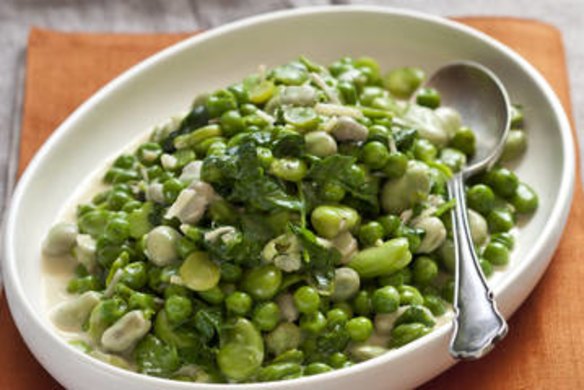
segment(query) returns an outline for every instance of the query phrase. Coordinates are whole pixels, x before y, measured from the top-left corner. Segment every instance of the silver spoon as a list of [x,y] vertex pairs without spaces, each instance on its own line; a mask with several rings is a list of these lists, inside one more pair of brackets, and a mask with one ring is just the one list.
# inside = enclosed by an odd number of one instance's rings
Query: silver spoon
[[449,352],[455,359],[477,359],[483,356],[493,348],[494,344],[505,336],[508,330],[507,323],[498,310],[492,293],[487,284],[474,249],[470,233],[465,197],[464,180],[493,166],[501,155],[510,125],[510,105],[507,93],[501,82],[490,70],[479,64],[465,61],[450,64],[440,69],[432,76],[427,85],[441,92],[442,105],[456,109],[461,115],[464,123],[472,128],[477,135],[476,151],[466,168],[456,174],[448,183],[448,191],[450,198],[456,199],[456,205],[452,211],[453,229],[456,264],[455,276],[456,280],[454,302],[455,313],[453,334],[450,343]]

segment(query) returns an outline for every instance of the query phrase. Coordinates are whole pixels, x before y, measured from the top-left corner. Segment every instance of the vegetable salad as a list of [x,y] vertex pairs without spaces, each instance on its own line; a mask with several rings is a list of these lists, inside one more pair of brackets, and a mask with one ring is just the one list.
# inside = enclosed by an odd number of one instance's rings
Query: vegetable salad
[[[411,67],[394,69],[383,75],[377,62],[370,58],[343,58],[326,67],[303,58],[250,76],[241,82],[197,98],[188,113],[154,129],[149,138],[132,153],[118,156],[102,178],[108,186],[88,203],[77,206],[76,221],[59,223],[51,229],[42,249],[50,262],[72,257],[78,265],[66,289],[72,297],[51,310],[51,319],[59,329],[80,335],[72,343],[94,357],[148,375],[195,382],[254,382],[282,380],[318,374],[349,366],[400,347],[429,333],[452,302],[454,262],[450,209],[455,204],[447,198],[446,183],[475,153],[475,135],[454,109],[441,106],[439,91],[423,87],[424,71]],[[507,263],[514,244],[513,228],[518,215],[534,213],[539,201],[535,192],[501,164],[468,183],[467,197],[471,232],[485,276]],[[512,126],[501,162],[519,157],[527,148],[521,109],[514,106]]]

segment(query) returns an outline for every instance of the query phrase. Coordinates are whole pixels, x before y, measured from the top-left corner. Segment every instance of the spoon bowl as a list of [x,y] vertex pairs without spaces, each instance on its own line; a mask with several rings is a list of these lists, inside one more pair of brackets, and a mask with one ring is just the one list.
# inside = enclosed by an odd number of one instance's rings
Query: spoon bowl
[[506,322],[497,308],[493,295],[486,282],[471,237],[466,206],[464,180],[469,177],[491,168],[501,155],[510,126],[510,105],[506,90],[493,72],[481,65],[473,62],[456,62],[439,69],[430,79],[427,85],[440,91],[443,106],[455,108],[461,115],[463,123],[470,126],[477,135],[476,151],[465,168],[450,179],[448,183],[449,198],[457,200],[452,212],[452,227],[456,265],[455,269],[454,328],[449,349],[450,354],[457,359],[476,359],[482,357],[492,349],[495,343],[505,336],[508,328]]
[[509,108],[510,104],[508,95],[504,87],[496,75],[489,69],[475,62],[467,61],[461,61],[446,65],[434,73],[426,85],[440,91],[442,104],[447,107],[453,107],[460,113],[464,124],[470,127],[476,135],[476,152],[469,160],[464,172],[466,177],[479,173],[489,168],[496,163],[502,151],[509,128],[510,118]]

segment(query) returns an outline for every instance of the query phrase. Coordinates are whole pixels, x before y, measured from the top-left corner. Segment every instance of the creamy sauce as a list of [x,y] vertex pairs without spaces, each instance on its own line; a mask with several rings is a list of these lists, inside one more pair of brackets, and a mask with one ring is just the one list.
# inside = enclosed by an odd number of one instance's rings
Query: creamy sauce
[[[62,256],[48,256],[41,253],[42,280],[44,295],[43,303],[45,314],[50,318],[53,309],[61,303],[77,297],[77,295],[68,293],[67,288],[68,282],[74,275],[74,271],[78,263],[72,255]],[[133,152],[140,144],[148,140],[151,132],[139,137],[114,156],[107,159],[103,165],[90,174],[69,199],[65,202],[65,206],[58,215],[56,220],[60,222],[76,222],[76,209],[79,204],[89,203],[95,195],[108,189],[109,185],[103,183],[103,177],[117,156],[121,153]],[[80,330],[76,332],[65,331],[55,326],[50,319],[49,322],[61,337],[68,341],[80,340],[90,342],[85,333]]]

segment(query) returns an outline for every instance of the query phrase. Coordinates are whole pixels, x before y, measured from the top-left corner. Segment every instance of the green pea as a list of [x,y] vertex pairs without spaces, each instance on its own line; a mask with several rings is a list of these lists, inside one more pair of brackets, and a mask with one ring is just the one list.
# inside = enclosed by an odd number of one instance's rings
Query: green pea
[[446,239],[443,244],[439,247],[438,252],[439,260],[441,261],[441,265],[450,273],[454,273],[455,269],[455,261],[456,261],[454,253],[454,242],[450,239]]
[[432,88],[423,88],[416,94],[416,104],[427,107],[433,109],[439,107],[441,102],[441,97],[439,93],[436,89]]
[[412,280],[412,271],[408,268],[404,268],[392,274],[387,276],[383,276],[378,279],[380,285],[385,286],[392,286],[396,287],[405,284],[409,284]]
[[225,300],[225,304],[228,311],[237,315],[242,316],[246,315],[251,309],[253,302],[251,296],[244,292],[236,291],[227,296]]
[[188,238],[196,244],[201,244],[203,241],[203,234],[199,228],[193,226],[187,225],[183,225],[182,227],[181,225],[181,229],[187,238]]
[[282,273],[278,268],[272,265],[263,266],[251,269],[243,276],[242,286],[243,290],[249,294],[255,299],[262,300],[267,300],[273,297],[278,291],[282,281]]
[[211,124],[200,128],[190,133],[177,136],[174,140],[174,146],[178,149],[194,148],[201,144],[207,140],[222,136],[222,130],[220,126],[216,124]]
[[105,228],[104,236],[110,243],[115,244],[119,244],[124,242],[130,235],[130,229],[128,221],[124,219],[120,218],[115,218],[108,222]]
[[355,67],[362,70],[366,70],[370,72],[370,77],[368,81],[369,83],[373,83],[379,80],[380,76],[380,67],[377,61],[370,57],[361,57],[356,59],[354,63]]
[[88,329],[87,331],[90,337],[95,341],[100,340],[101,336],[106,329],[125,314],[127,310],[127,305],[121,298],[113,297],[115,298],[106,299],[97,304],[91,312],[88,322]]
[[511,108],[511,124],[510,124],[512,128],[521,128],[523,124],[524,118],[523,109],[521,106],[517,105],[512,105]]
[[71,293],[82,294],[88,291],[100,291],[103,287],[101,282],[96,276],[92,275],[88,275],[82,277],[74,278],[69,281],[67,285],[67,292]]
[[88,234],[95,238],[102,235],[110,219],[110,212],[103,210],[96,210],[88,212],[81,216],[78,220],[78,226],[81,233]]
[[349,320],[349,317],[347,313],[343,309],[339,308],[334,308],[329,310],[326,314],[327,322],[328,324],[333,326],[338,324],[343,325]]
[[419,160],[426,162],[429,162],[435,160],[438,152],[436,148],[428,139],[420,138],[414,141],[413,149],[414,157]]
[[188,298],[181,296],[175,295],[170,297],[165,301],[164,306],[168,320],[173,324],[177,325],[182,323],[189,319],[193,313],[193,309],[192,302]]
[[324,201],[331,202],[341,202],[346,195],[346,191],[342,185],[332,181],[330,181],[323,184],[320,189],[320,194]]
[[493,271],[493,266],[491,262],[483,258],[482,257],[479,261],[481,269],[485,277],[487,277],[487,278],[492,275]]
[[271,150],[265,147],[257,147],[256,150],[257,156],[260,163],[264,168],[269,168],[270,166],[274,161],[274,157]]
[[280,319],[281,314],[279,306],[274,302],[265,302],[259,304],[254,310],[252,320],[254,324],[259,330],[264,331],[272,331],[277,325]]
[[189,297],[189,289],[181,285],[173,284],[168,284],[164,289],[164,290],[163,294],[165,299],[167,299],[172,296],[177,295],[179,295],[185,297]]
[[[224,155],[226,151],[227,147],[225,140],[220,137],[219,137],[209,140],[209,144],[207,148],[206,149],[206,156],[217,156]],[[205,143],[207,142],[206,140]]]
[[273,363],[285,363],[283,362],[301,364],[304,360],[305,359],[305,355],[303,351],[298,349],[291,349],[279,355],[273,359]]
[[498,242],[502,244],[508,248],[511,251],[514,247],[514,238],[510,233],[506,232],[502,232],[500,233],[496,233],[491,235],[491,242]]
[[183,259],[187,258],[190,254],[198,250],[199,249],[196,244],[186,237],[180,237],[176,242],[175,244],[176,248],[179,258]]
[[505,265],[509,262],[509,251],[506,246],[498,242],[490,242],[485,248],[483,255],[484,258],[494,265],[500,266]]
[[508,232],[514,225],[514,218],[510,211],[506,209],[493,209],[487,216],[487,221],[490,232],[493,233]]
[[224,302],[225,298],[225,294],[221,288],[217,285],[209,289],[202,291],[198,291],[198,295],[204,300],[209,303],[214,305],[218,305]]
[[415,304],[408,307],[396,320],[394,324],[394,328],[402,324],[411,323],[421,323],[430,328],[434,326],[436,322],[430,310],[423,306]]
[[231,327],[226,328],[226,332],[222,333],[222,344],[217,354],[217,363],[219,368],[224,375],[231,380],[242,381],[247,379],[253,375],[261,366],[264,358],[264,345],[261,334],[250,321],[239,317]]
[[[144,293],[136,292],[132,292],[128,300],[128,306],[129,310],[142,310],[147,317],[151,317],[156,311],[158,307],[158,305],[153,295]],[[121,286],[120,284],[116,286]]]
[[114,167],[124,169],[130,169],[133,167],[136,160],[136,159],[137,158],[130,154],[123,154],[116,158],[116,159],[113,164]]
[[144,204],[139,201],[133,200],[129,200],[128,202],[124,204],[121,211],[125,212],[126,213],[130,213],[135,210],[139,209],[139,208]]
[[438,295],[432,294],[425,294],[424,297],[424,306],[430,310],[434,316],[440,316],[444,314],[447,310],[444,302]]
[[194,252],[185,259],[179,270],[181,278],[185,286],[194,291],[200,292],[211,289],[218,284],[220,277],[220,269],[209,257],[205,252]]
[[487,173],[486,178],[487,184],[489,184],[497,194],[505,198],[513,196],[516,192],[519,182],[518,178],[513,172],[506,168],[497,168]]
[[123,272],[121,277],[120,282],[135,290],[140,289],[146,285],[148,281],[147,265],[143,262],[134,262],[127,265],[123,268]]
[[322,332],[326,328],[327,322],[326,317],[319,311],[315,311],[317,312],[312,312],[308,314],[303,314],[300,319],[300,328],[308,332],[316,334]]
[[452,304],[454,302],[455,288],[455,284],[454,280],[451,279],[447,281],[446,282],[441,289],[441,295],[443,299]]
[[495,195],[491,189],[491,188],[486,185],[482,184],[478,184],[471,187],[467,192],[467,203],[468,207],[479,212],[480,213],[485,215],[489,213],[493,208],[495,204]]
[[390,313],[395,312],[398,308],[400,304],[400,295],[398,291],[395,287],[391,286],[384,286],[374,291],[372,298],[372,302],[373,310],[377,313]]
[[429,333],[431,329],[423,324],[419,323],[408,323],[397,326],[393,329],[391,333],[391,337],[390,346],[394,348],[400,347],[409,343]]
[[353,316],[353,309],[352,305],[348,302],[335,302],[332,308],[334,309],[338,309],[344,312],[349,319]]
[[306,376],[310,376],[324,373],[328,372],[333,371],[332,367],[324,363],[319,362],[315,362],[310,364],[305,368],[304,373]]
[[351,340],[358,342],[362,342],[367,340],[373,333],[373,325],[370,319],[366,317],[361,316],[352,319],[348,321],[345,327],[348,333]]
[[236,110],[230,110],[223,113],[220,120],[221,127],[226,136],[230,137],[238,133],[244,129],[244,122],[240,113]]
[[294,303],[297,309],[302,313],[308,314],[313,313],[317,311],[320,305],[320,297],[317,291],[313,288],[309,286],[303,286],[296,290],[294,294]]
[[334,138],[329,134],[323,131],[314,131],[308,133],[304,136],[306,148],[306,150],[308,153],[322,158],[337,153],[337,144]]
[[283,118],[286,122],[294,127],[303,131],[307,131],[316,128],[319,122],[319,116],[313,108],[309,107],[290,107],[284,110]]
[[383,238],[385,232],[383,227],[380,223],[375,221],[371,221],[366,224],[361,226],[359,230],[359,241],[365,246],[370,246],[375,244],[375,243]]
[[342,233],[351,229],[356,226],[359,221],[359,214],[352,208],[345,206],[333,206],[323,205],[314,209],[311,215],[311,222],[318,235],[327,238],[333,238]]
[[378,218],[377,221],[382,225],[384,232],[384,237],[390,237],[394,234],[401,224],[401,221],[399,217],[395,215],[389,214],[390,215],[385,215]]
[[107,201],[109,209],[114,211],[121,210],[125,204],[132,200],[132,197],[126,192],[113,190],[115,191],[111,191]]
[[361,159],[366,165],[372,169],[381,169],[386,165],[389,160],[390,154],[387,147],[382,143],[378,141],[371,141],[364,145],[361,151]]
[[139,161],[144,165],[149,166],[155,163],[159,158],[163,151],[161,147],[158,143],[152,142],[148,142],[139,146],[136,152]]
[[184,149],[180,150],[177,150],[174,154],[173,152],[173,156],[176,160],[176,163],[174,169],[176,170],[180,170],[186,166],[188,164],[196,159],[196,155],[194,151],[190,149]]
[[239,265],[225,262],[221,264],[220,269],[221,281],[230,283],[234,283],[240,280],[243,273],[242,269]]
[[122,183],[126,183],[132,181],[136,181],[140,179],[140,176],[138,172],[134,170],[113,167],[105,174],[104,181],[107,183],[111,183],[115,184]]
[[383,125],[377,123],[369,127],[369,131],[367,141],[374,142],[381,142],[384,146],[387,145],[391,136],[391,133],[387,126]]
[[514,194],[511,196],[510,201],[515,208],[518,213],[532,213],[537,209],[538,205],[538,197],[534,190],[525,183],[519,183]]
[[454,134],[451,140],[449,145],[453,148],[460,150],[468,156],[473,155],[476,149],[476,137],[473,131],[468,127],[460,127]]
[[384,77],[383,84],[386,89],[394,96],[405,99],[412,95],[416,89],[420,86],[425,78],[425,74],[423,70],[415,67],[404,67],[402,68],[398,68],[391,71]]
[[234,95],[230,92],[226,90],[219,90],[214,93],[210,95],[207,99],[205,103],[208,113],[211,118],[215,118],[221,116],[224,112],[238,108],[237,107],[237,101]]
[[272,162],[270,166],[270,173],[284,180],[294,182],[298,182],[302,180],[306,175],[308,170],[305,162],[302,160],[294,158],[284,158],[280,159],[277,159]]
[[355,313],[364,316],[366,316],[370,314],[372,310],[372,304],[370,294],[365,290],[361,290],[356,295],[352,302]]
[[335,368],[341,368],[345,367],[350,363],[349,359],[347,355],[341,352],[336,352],[332,354],[329,357],[328,361],[330,365],[331,366]]
[[257,378],[258,381],[263,382],[275,381],[294,378],[302,376],[302,367],[300,364],[291,362],[286,362],[282,363],[273,364],[261,368],[258,373]]
[[431,258],[426,256],[420,256],[414,260],[413,265],[413,279],[416,284],[423,285],[427,284],[433,281],[438,275],[438,266],[436,262]]
[[169,173],[162,169],[162,167],[158,165],[152,165],[154,166],[147,167],[146,170],[147,177],[149,181],[153,181],[157,179],[164,180],[168,178],[169,176],[170,178]]
[[412,286],[405,285],[397,286],[400,296],[400,305],[422,305],[424,301],[423,297],[419,291],[419,290]]

